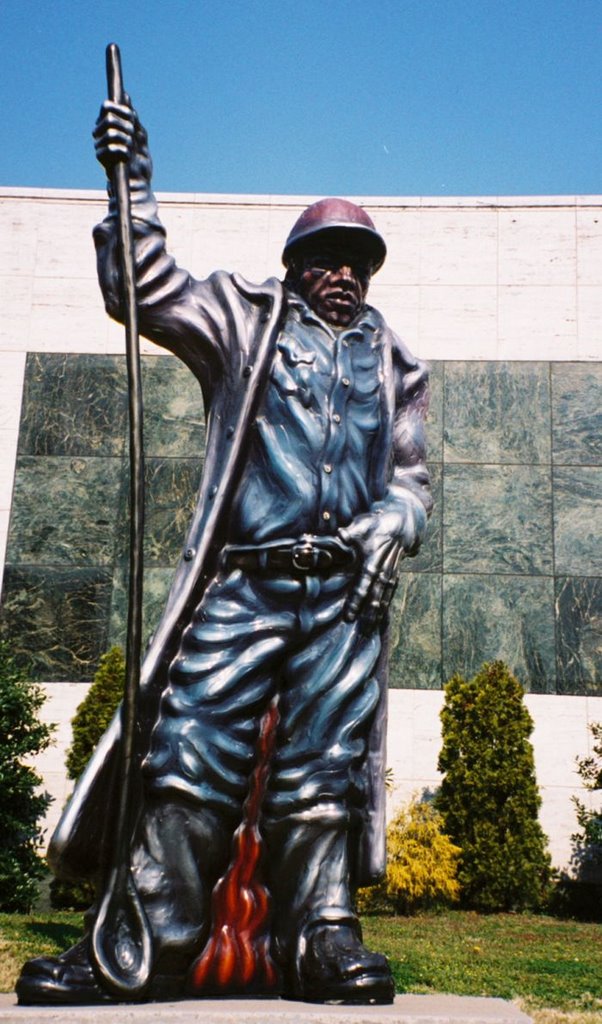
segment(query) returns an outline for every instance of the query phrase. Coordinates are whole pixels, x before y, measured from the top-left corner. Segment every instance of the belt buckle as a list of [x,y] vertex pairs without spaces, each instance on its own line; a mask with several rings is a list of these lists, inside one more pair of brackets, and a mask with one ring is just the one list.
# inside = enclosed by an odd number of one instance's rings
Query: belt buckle
[[314,571],[326,571],[331,567],[333,560],[331,552],[315,545],[310,541],[303,541],[294,545],[292,549],[292,565],[295,570],[302,573],[308,574]]
[[310,541],[305,541],[294,545],[292,549],[292,567],[299,572],[308,573],[317,567],[318,551]]

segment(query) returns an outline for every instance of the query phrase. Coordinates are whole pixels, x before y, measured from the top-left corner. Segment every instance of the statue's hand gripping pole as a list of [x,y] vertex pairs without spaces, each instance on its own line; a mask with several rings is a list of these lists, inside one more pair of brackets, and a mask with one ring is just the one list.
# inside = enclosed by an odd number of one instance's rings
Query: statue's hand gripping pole
[[[92,932],[91,947],[93,962],[104,986],[119,999],[136,999],[142,995],[149,981],[152,963],[152,936],[130,869],[130,847],[134,817],[131,806],[136,760],[135,741],[137,721],[141,646],[144,507],[144,473],[142,419],[143,415],[136,292],[135,264],[127,160],[125,156],[115,162],[111,170],[111,179],[117,204],[125,317],[126,350],[128,374],[130,455],[130,522],[129,589],[126,659],[126,680],[121,712],[121,743],[116,786],[116,816],[110,837],[111,861]],[[111,101],[122,104],[125,99],[118,46],[110,43],[106,52],[108,93]]]

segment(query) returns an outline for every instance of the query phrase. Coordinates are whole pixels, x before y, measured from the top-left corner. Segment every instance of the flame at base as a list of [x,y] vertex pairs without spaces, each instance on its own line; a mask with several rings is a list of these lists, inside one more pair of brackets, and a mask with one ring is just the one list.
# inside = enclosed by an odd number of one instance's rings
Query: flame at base
[[278,985],[278,973],[269,952],[269,928],[270,898],[267,890],[257,877],[263,844],[258,824],[279,717],[276,702],[273,702],[262,719],[257,751],[257,762],[251,778],[249,792],[243,810],[243,820],[233,836],[233,856],[227,872],[217,883],[212,893],[212,933],[203,951],[191,967],[188,987],[191,994],[267,994],[276,992]]

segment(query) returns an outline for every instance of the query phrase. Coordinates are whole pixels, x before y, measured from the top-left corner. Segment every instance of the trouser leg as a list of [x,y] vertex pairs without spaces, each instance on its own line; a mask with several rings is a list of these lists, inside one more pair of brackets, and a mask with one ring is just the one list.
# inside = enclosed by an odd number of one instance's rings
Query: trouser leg
[[283,822],[270,836],[271,888],[276,908],[273,926],[273,951],[282,971],[285,997],[309,1002],[390,1003],[394,997],[394,986],[386,958],[365,948],[361,940],[361,929],[353,907],[349,884],[349,834],[344,824],[335,825],[318,819],[288,826]]
[[191,961],[206,940],[210,923],[210,896],[215,883],[227,864],[232,830],[210,809],[192,805],[179,797],[167,795],[146,801],[136,832],[132,850],[132,875],[151,928],[154,948],[154,974],[179,976],[185,973]]

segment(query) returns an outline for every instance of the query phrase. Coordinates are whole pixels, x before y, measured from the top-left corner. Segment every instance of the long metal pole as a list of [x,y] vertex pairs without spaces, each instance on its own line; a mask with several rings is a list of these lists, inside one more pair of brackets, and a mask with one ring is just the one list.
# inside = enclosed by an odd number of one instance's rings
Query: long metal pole
[[[117,204],[124,304],[129,406],[130,513],[129,579],[126,658],[126,680],[121,713],[121,738],[117,785],[117,813],[111,842],[112,862],[92,933],[92,953],[96,966],[110,990],[118,996],[131,999],[141,994],[150,976],[152,949],[150,930],[130,872],[130,847],[133,816],[131,812],[140,673],[142,613],[144,506],[143,414],[136,290],[135,263],[127,162],[117,162],[112,169],[111,179]],[[108,95],[113,102],[123,103],[125,99],[118,46],[110,43],[106,52]]]

